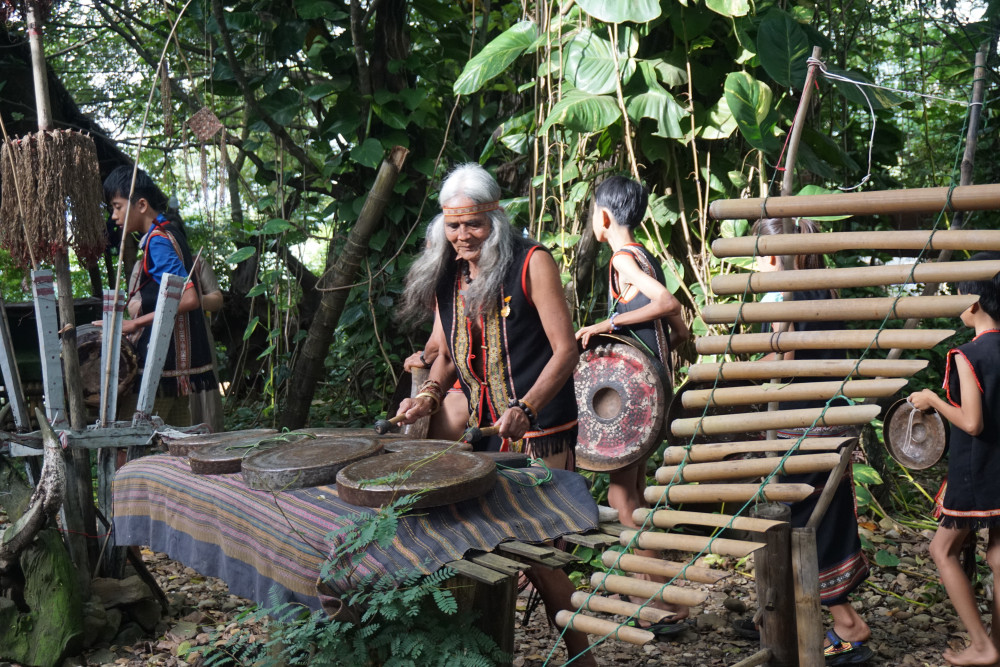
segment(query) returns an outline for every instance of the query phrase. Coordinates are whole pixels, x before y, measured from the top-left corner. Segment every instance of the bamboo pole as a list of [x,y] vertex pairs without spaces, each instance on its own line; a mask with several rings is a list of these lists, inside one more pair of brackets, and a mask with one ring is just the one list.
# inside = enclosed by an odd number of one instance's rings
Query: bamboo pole
[[868,380],[788,383],[741,387],[722,387],[714,389],[694,390],[685,391],[681,396],[682,406],[687,409],[703,408],[707,405],[714,407],[725,406],[748,405],[774,401],[826,400],[840,394],[849,398],[886,397],[894,395],[907,384],[907,379],[874,379]]
[[735,663],[730,667],[759,667],[768,663],[772,658],[772,653],[770,649],[763,649],[742,660],[737,663]]
[[959,261],[955,262],[934,262],[866,267],[810,269],[784,272],[778,271],[720,275],[713,278],[711,285],[716,295],[742,294],[746,291],[757,293],[882,286],[913,283],[957,282],[964,280],[989,280],[1000,270],[1000,263],[993,261]]
[[723,538],[713,538],[705,536],[645,531],[624,531],[620,537],[621,545],[626,546],[634,542],[636,546],[643,549],[688,551],[694,553],[706,553],[741,558],[762,547],[763,543]]
[[681,466],[661,466],[655,473],[656,481],[661,484],[721,481],[736,480],[751,477],[764,477],[778,470],[780,474],[786,475],[828,471],[836,467],[842,457],[837,453],[793,455],[784,460],[780,457],[688,464]]
[[654,511],[646,508],[638,508],[633,513],[633,520],[641,526],[652,513],[652,523],[656,528],[669,529],[681,525],[709,526],[737,530],[763,532],[782,522],[772,520],[714,513],[668,510],[658,510]]
[[563,609],[557,612],[555,619],[557,625],[588,634],[602,636],[607,636],[636,645],[647,644],[655,639],[655,634],[648,630],[628,626]]
[[636,618],[653,623],[666,621],[674,617],[674,613],[654,607],[639,605],[625,600],[608,598],[600,595],[590,594],[582,591],[578,591],[572,594],[570,601],[572,605],[581,611],[590,611]]
[[693,606],[701,604],[708,598],[708,594],[704,592],[681,588],[626,576],[614,575],[601,572],[594,572],[591,579],[591,585],[595,592],[603,591],[650,599],[657,599],[667,603],[688,606]]
[[[749,236],[717,239],[712,244],[712,251],[718,258],[760,256],[787,254],[827,254],[847,250],[920,250],[926,248],[930,250],[1000,250],[1000,230],[939,230],[933,233],[929,230],[903,231],[836,232],[805,235],[774,235],[761,237]],[[861,193],[854,195],[821,195],[838,198],[869,195],[877,193]],[[988,186],[967,186],[971,188],[993,188],[1000,194],[1000,184]],[[790,199],[807,200],[812,196],[801,196]],[[1000,201],[996,205],[987,208],[1000,208]],[[921,189],[902,192],[922,192]],[[719,204],[719,199],[711,205]]]
[[720,380],[752,380],[769,379],[775,377],[828,377],[843,378],[860,376],[879,377],[909,377],[924,369],[929,363],[925,360],[890,360],[868,359],[860,360],[837,360],[784,361],[776,362],[761,361],[751,362],[736,362],[696,364],[689,368],[689,379],[693,381],[712,381],[718,376]]
[[943,317],[956,318],[973,303],[978,301],[978,295],[953,295],[949,296],[907,297],[881,297],[850,299],[829,299],[757,303],[710,304],[702,310],[702,318],[706,324],[730,324],[747,323],[841,321],[856,320],[882,320],[886,317],[900,319],[913,317],[922,318]]
[[728,484],[650,486],[644,490],[644,499],[651,505],[657,505],[666,493],[666,502],[671,504],[692,503],[745,502],[757,497],[770,502],[798,502],[812,494],[814,488],[807,484],[770,483],[762,486],[757,484]]
[[883,214],[916,213],[936,213],[942,210],[961,211],[991,210],[1000,208],[1000,184],[958,186],[952,191],[949,204],[949,188],[945,187],[799,196],[718,200],[709,204],[708,216],[715,220],[738,219],[754,219],[764,217],[792,218],[837,215],[852,215],[867,216]]
[[794,588],[794,602],[797,637],[798,667],[822,667],[826,664],[823,652],[823,619],[819,586],[819,575],[815,528],[793,528],[791,532],[791,554]]
[[865,424],[878,417],[882,409],[876,405],[831,406],[823,412],[824,408],[811,408],[765,412],[742,413],[674,420],[670,426],[671,432],[677,437],[689,437],[693,435],[706,436],[773,429],[801,428],[831,426],[845,426]]
[[[764,452],[787,452],[798,440],[794,438],[713,443],[667,447],[664,452],[663,461],[664,465],[678,464],[686,460],[693,463],[716,461],[731,455]],[[836,450],[851,438],[843,437],[816,437],[803,439],[798,447],[798,451],[823,451]]]
[[676,578],[701,583],[714,584],[730,576],[730,573],[692,565],[664,560],[660,558],[641,556],[614,551],[607,551],[602,554],[602,563],[609,568],[619,569],[629,573],[655,575],[672,579]]
[[730,336],[708,336],[698,338],[695,343],[697,352],[702,355],[721,354],[744,354],[778,352],[787,352],[795,350],[864,349],[870,346],[875,350],[896,348],[911,349],[926,349],[936,345],[954,334],[956,330],[934,329],[908,330],[892,329],[867,329],[862,330],[794,331],[777,334],[770,333],[752,334],[737,334]]

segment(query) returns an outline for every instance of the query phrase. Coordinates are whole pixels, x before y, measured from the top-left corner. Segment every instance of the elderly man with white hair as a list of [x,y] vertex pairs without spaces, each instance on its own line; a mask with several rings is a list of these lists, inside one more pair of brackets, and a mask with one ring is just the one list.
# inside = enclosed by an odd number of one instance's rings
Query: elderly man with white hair
[[[407,278],[401,316],[418,321],[434,313],[442,326],[447,344],[430,367],[429,376],[414,398],[402,401],[399,411],[408,423],[438,410],[445,391],[457,378],[470,406],[469,426],[498,426],[498,435],[475,443],[475,449],[489,451],[522,451],[545,462],[551,468],[573,470],[577,428],[577,408],[572,376],[578,360],[578,350],[569,310],[563,294],[558,267],[547,249],[515,231],[499,202],[501,188],[487,171],[477,164],[461,164],[444,181],[440,195],[441,212],[428,226],[426,248],[413,264]],[[538,569],[525,572],[541,595],[550,614],[567,607],[574,589],[564,571]],[[595,665],[585,633],[566,631],[564,636],[571,657],[583,653],[573,664]]]

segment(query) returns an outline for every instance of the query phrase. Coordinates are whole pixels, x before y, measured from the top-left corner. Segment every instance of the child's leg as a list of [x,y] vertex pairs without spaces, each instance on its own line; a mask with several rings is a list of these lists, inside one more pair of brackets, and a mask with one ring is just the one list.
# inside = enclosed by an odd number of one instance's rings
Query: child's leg
[[850,642],[867,641],[871,634],[870,629],[865,621],[850,604],[845,602],[840,604],[830,605],[829,609],[833,618],[834,631],[840,638]]
[[956,610],[969,635],[970,643],[969,647],[960,653],[954,653],[949,649],[944,652],[943,657],[951,665],[994,665],[1000,658],[1000,653],[986,632],[979,614],[971,584],[962,569],[959,560],[959,554],[969,530],[940,526],[937,531],[930,545],[930,553],[938,567],[941,580]]
[[[645,489],[645,478],[646,458],[622,470],[609,473],[610,482],[608,492],[608,504],[619,512],[619,520],[622,524],[634,529],[641,527],[633,520],[632,515],[636,509],[646,506],[641,489]],[[679,620],[688,617],[688,608],[659,601],[652,601],[650,606],[676,613],[675,619]],[[662,584],[669,580],[665,576],[638,574],[632,576]],[[659,557],[655,551],[636,548],[634,551],[635,555],[653,558]],[[642,604],[646,599],[631,597],[632,602]]]
[[[993,574],[994,582],[1000,581],[1000,527],[996,528],[990,528],[989,533],[986,557],[987,562]],[[1000,652],[1000,596],[994,593],[991,609],[991,637],[995,646]]]

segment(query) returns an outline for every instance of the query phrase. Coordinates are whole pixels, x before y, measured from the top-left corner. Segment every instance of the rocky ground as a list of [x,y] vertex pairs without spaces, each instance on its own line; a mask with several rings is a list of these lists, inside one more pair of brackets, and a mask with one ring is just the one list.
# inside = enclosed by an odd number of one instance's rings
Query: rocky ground
[[[872,545],[871,556],[893,566],[873,565],[870,579],[855,595],[855,605],[869,621],[873,634],[870,645],[878,656],[868,664],[911,667],[944,665],[940,655],[947,646],[962,647],[965,639],[951,605],[946,600],[927,552],[930,535],[913,532],[885,520],[881,526],[862,519],[862,531]],[[144,633],[137,627],[89,650],[82,660],[68,661],[67,665],[152,665],[177,666],[200,663],[200,654],[220,631],[223,635],[238,627],[237,613],[249,602],[230,595],[224,582],[203,576],[162,555],[143,550],[143,557],[170,600],[170,613],[159,621],[153,633]],[[595,649],[601,665],[723,666],[736,663],[757,650],[757,642],[737,636],[730,624],[745,608],[751,613],[757,607],[751,563],[720,562],[713,565],[738,570],[736,574],[715,587],[705,587],[710,596],[705,606],[695,609],[686,631],[674,640],[639,647],[608,640]],[[544,615],[536,610],[527,626],[517,628],[514,666],[521,667],[561,664],[567,658],[561,645],[551,652],[558,633],[549,627]],[[980,600],[991,594],[992,582],[979,582]]]

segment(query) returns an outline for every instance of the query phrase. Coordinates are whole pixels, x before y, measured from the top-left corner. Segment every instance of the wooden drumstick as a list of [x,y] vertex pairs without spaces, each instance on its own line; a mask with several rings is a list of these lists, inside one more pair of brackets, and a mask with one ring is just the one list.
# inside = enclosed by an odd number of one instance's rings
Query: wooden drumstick
[[401,413],[389,419],[380,419],[375,422],[374,429],[377,434],[381,435],[399,430],[398,429],[397,423],[405,418],[405,413]]
[[473,444],[484,438],[490,437],[498,434],[499,430],[499,426],[478,427],[474,426],[469,428],[462,437],[462,441]]

